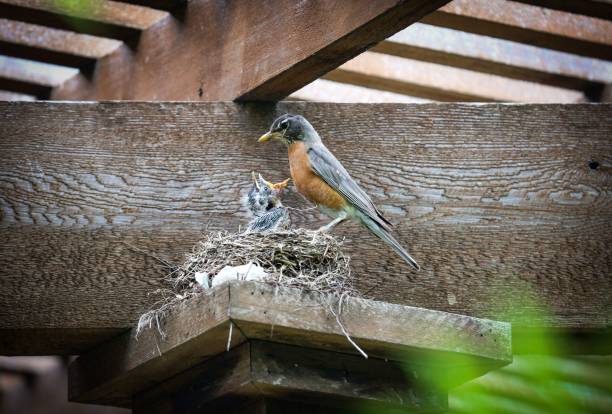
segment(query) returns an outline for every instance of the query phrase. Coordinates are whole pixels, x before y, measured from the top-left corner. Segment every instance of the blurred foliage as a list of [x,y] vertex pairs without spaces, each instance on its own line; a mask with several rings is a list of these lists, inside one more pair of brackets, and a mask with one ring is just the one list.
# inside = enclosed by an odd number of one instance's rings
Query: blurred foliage
[[82,20],[74,18],[76,17],[83,18],[91,17],[95,15],[100,5],[96,0],[50,0],[53,7],[62,13],[61,18],[75,31],[88,33],[88,24]]
[[[417,365],[419,382],[429,389],[443,393],[448,391],[449,413],[466,414],[547,414],[551,413],[568,414],[612,414],[612,355],[600,356],[583,356],[569,355],[570,343],[562,333],[540,328],[554,321],[554,313],[538,300],[538,296],[526,283],[516,280],[512,284],[522,288],[511,292],[501,287],[496,291],[491,290],[488,297],[496,299],[489,304],[491,320],[510,321],[522,327],[517,330],[513,323],[513,351],[520,350],[521,354],[515,355],[512,364],[486,373],[468,358],[450,354],[424,355],[405,355],[405,375],[413,376]],[[381,410],[365,410],[369,413],[381,413]],[[609,348],[609,343],[597,348]]]

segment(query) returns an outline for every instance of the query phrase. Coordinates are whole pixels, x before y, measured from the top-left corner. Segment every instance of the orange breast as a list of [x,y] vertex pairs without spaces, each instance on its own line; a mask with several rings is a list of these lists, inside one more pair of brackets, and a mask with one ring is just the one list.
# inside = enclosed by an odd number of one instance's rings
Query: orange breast
[[346,200],[338,193],[334,190],[322,179],[313,172],[310,166],[305,144],[299,141],[291,144],[288,148],[288,154],[291,176],[299,192],[312,202],[318,205],[322,205],[334,209],[339,210],[346,204]]

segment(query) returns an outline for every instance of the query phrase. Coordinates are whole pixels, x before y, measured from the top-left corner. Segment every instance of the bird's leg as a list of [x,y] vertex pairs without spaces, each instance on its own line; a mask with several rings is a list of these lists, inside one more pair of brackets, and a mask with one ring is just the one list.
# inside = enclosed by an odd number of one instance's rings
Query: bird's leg
[[335,226],[348,219],[348,215],[345,211],[341,211],[337,217],[329,223],[327,225],[320,227],[317,231],[317,232],[328,233],[332,231]]

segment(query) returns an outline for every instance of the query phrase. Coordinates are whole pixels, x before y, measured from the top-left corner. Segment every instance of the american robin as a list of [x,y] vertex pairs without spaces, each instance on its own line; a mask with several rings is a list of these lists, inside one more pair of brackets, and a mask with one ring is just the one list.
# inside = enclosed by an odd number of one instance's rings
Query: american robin
[[246,202],[247,206],[254,217],[247,226],[246,232],[264,232],[284,228],[288,228],[290,224],[290,218],[287,210],[282,204],[280,198],[281,193],[288,185],[289,179],[275,184],[267,181],[259,174],[258,178],[253,171],[252,176],[254,183],[246,198]]
[[391,234],[391,224],[379,211],[365,192],[352,178],[343,166],[325,146],[322,142],[317,132],[305,118],[299,115],[284,114],[273,122],[269,131],[259,138],[258,142],[265,142],[271,139],[277,139],[287,145],[291,176],[299,192],[312,202],[316,204],[323,213],[333,218],[331,222],[319,230],[328,232],[332,230],[336,225],[348,219],[355,219],[365,226],[368,230],[381,239],[387,244],[409,264],[418,270],[419,266],[416,262]]

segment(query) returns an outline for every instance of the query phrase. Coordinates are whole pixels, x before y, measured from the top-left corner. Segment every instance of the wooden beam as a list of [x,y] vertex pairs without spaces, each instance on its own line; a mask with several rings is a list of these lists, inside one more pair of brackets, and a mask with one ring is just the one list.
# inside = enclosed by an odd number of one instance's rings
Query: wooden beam
[[15,58],[7,57],[0,55],[0,89],[35,96],[41,99],[45,99],[49,97],[52,90],[65,81],[76,74],[76,70],[68,68],[36,62]]
[[130,42],[135,41],[141,32],[168,16],[168,13],[144,7],[108,0],[90,0],[53,2],[45,0],[0,0],[0,16],[8,19],[20,21],[97,36],[108,37]]
[[422,61],[450,66],[558,87],[584,91],[591,97],[600,93],[603,85],[612,81],[612,63],[522,44],[423,24],[416,24],[396,34],[372,48],[371,51]]
[[612,56],[612,22],[585,16],[579,16],[504,0],[454,0],[454,1],[422,19],[423,23],[494,37],[575,54],[607,60]]
[[516,1],[542,7],[549,8],[566,12],[585,15],[601,19],[612,20],[612,1],[608,0],[514,0]]
[[120,46],[121,42],[115,40],[99,37],[80,34],[74,32],[62,30],[0,18],[0,49],[4,55],[66,66],[81,68],[92,67],[95,61],[113,52]]
[[[204,412],[212,414],[239,413],[249,414],[276,413],[298,412],[335,413],[346,414],[355,412],[355,407],[375,412],[443,413],[448,411],[448,397],[444,390],[423,386],[401,363],[376,359],[365,359],[360,356],[260,341],[252,341],[202,364],[170,381],[177,384],[170,388],[165,382],[155,386],[134,398],[133,410],[135,414],[149,413],[156,414],[191,413]],[[276,410],[270,411],[269,401],[274,400]],[[264,411],[260,405],[252,403],[265,400]]]
[[[609,172],[612,164],[609,120],[612,106],[604,104],[547,105],[387,104],[378,105],[294,103],[272,106],[223,103],[0,103],[0,120],[0,310],[0,354],[78,354],[86,348],[83,342],[74,342],[82,331],[97,339],[113,337],[119,329],[129,329],[154,300],[148,293],[161,286],[160,278],[168,271],[152,255],[178,264],[206,231],[235,230],[247,221],[239,196],[250,187],[250,173],[265,168],[270,180],[286,179],[288,171],[285,148],[254,143],[276,114],[286,111],[303,114],[314,124],[326,143],[395,225],[397,236],[423,267],[417,275],[380,242],[355,223],[339,227],[336,235],[346,238],[345,251],[350,254],[358,288],[378,300],[514,322],[519,326],[555,327],[578,332],[602,329],[610,325],[610,277],[612,231]],[[511,297],[515,304],[533,291],[540,303],[515,309],[518,313],[501,319],[497,310]],[[327,221],[314,211],[293,212],[294,225],[315,228]],[[294,208],[306,207],[301,197],[290,191],[285,202]]]
[[76,91],[58,91],[52,97],[59,99],[95,100],[118,99],[143,100],[205,100],[209,101],[248,100],[271,101],[283,98],[367,49],[374,44],[409,25],[449,0],[398,0],[356,0],[348,4],[343,1],[308,1],[301,3],[292,0],[268,1],[237,1],[215,2],[196,0],[189,3],[186,17],[182,23],[170,17],[142,33],[136,53],[126,50],[104,59],[100,62],[89,86]]
[[[215,356],[225,354],[226,350],[240,348],[243,342],[266,341],[293,345],[294,353],[299,353],[298,349],[321,349],[333,352],[327,356],[350,354],[349,360],[364,360],[363,356],[349,343],[336,321],[323,304],[327,300],[314,292],[306,296],[300,290],[288,288],[278,292],[276,288],[262,283],[234,281],[187,301],[163,323],[168,339],[160,342],[156,329],[148,329],[137,340],[131,331],[82,356],[71,365],[69,397],[72,401],[119,406],[131,406],[133,396],[154,384],[160,384],[167,393],[173,384],[164,383],[179,373],[197,366]],[[383,359],[420,361],[426,366],[425,356],[443,360],[449,373],[458,367],[469,365],[472,378],[461,378],[466,381],[490,370],[507,364],[512,361],[510,325],[506,323],[429,310],[362,299],[348,299],[343,307],[342,318],[344,327],[371,359],[380,359],[370,367],[380,366]],[[151,390],[142,400],[149,400],[160,393]],[[346,396],[341,386],[335,394]],[[265,373],[265,369],[255,373],[258,378]],[[345,383],[353,391],[354,383]],[[183,377],[178,384],[189,382]],[[227,345],[230,332],[233,336]],[[283,366],[281,357],[277,364]],[[193,378],[193,372],[186,375]]]
[[372,52],[366,52],[326,75],[324,79],[414,96],[439,101],[500,101],[545,103],[560,102],[577,102],[584,99],[584,95],[578,92],[521,81],[460,69],[450,68],[445,66],[400,58],[393,56]]
[[378,90],[365,87],[337,82],[324,79],[319,79],[309,84],[290,95],[288,99],[302,101],[330,102],[343,103],[416,103],[431,102],[427,100],[397,93]]
[[36,100],[36,96],[32,95],[18,93],[2,90],[0,90],[0,101],[32,101]]

